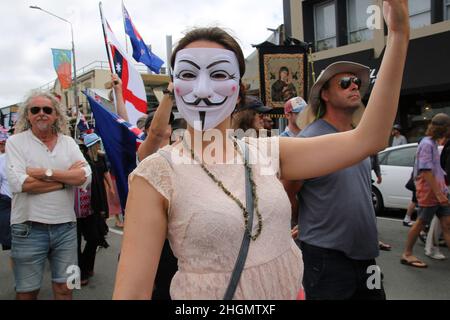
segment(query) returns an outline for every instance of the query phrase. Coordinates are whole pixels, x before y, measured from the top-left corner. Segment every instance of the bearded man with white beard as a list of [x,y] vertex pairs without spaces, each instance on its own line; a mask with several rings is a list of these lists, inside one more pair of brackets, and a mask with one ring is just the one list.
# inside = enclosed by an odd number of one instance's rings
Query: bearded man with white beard
[[[12,192],[11,228],[12,240],[11,255],[15,280],[16,300],[33,300],[37,298],[41,285],[46,260],[49,259],[51,267],[53,292],[55,299],[68,300],[72,298],[72,291],[68,285],[70,275],[69,270],[76,270],[77,260],[77,243],[76,220],[74,209],[74,187],[86,187],[91,181],[91,170],[74,140],[68,134],[67,119],[64,109],[52,94],[38,92],[30,95],[20,107],[15,134],[8,141],[6,145],[7,154],[6,159],[7,178]],[[73,280],[79,282],[79,273]]]

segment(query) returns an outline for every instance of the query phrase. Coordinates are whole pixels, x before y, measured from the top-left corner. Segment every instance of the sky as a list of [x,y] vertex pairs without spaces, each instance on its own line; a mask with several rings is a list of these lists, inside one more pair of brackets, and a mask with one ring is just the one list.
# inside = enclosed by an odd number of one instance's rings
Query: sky
[[[24,97],[32,90],[55,80],[56,76],[53,66],[51,48],[71,49],[70,25],[39,10],[29,9],[30,5],[38,6],[71,22],[73,26],[77,70],[95,61],[107,61],[106,51],[104,43],[99,11],[98,1],[92,0],[0,0],[0,11],[2,15],[0,27],[0,108],[23,101]],[[166,35],[172,35],[174,45],[182,36],[185,31],[197,26],[219,26],[227,29],[239,41],[246,57],[253,51],[252,44],[258,44],[266,40],[273,33],[266,28],[276,28],[283,23],[283,0],[124,0],[125,5],[137,29],[147,44],[151,45],[154,53],[166,61]],[[121,7],[121,0],[102,0],[103,12],[117,37],[125,48],[125,37]]]

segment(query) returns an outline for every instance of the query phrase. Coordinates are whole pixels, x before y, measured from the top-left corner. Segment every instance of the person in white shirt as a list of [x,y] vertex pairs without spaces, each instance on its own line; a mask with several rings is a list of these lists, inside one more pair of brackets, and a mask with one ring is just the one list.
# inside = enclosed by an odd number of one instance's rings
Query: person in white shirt
[[74,186],[86,187],[90,182],[91,170],[74,140],[68,136],[67,117],[64,109],[52,94],[37,92],[30,95],[20,107],[15,133],[6,143],[6,168],[8,181],[12,195],[11,226],[12,243],[11,252],[15,281],[16,299],[36,299],[41,286],[46,259],[50,260],[54,299],[72,299],[72,292],[68,286],[69,278],[79,282],[79,273],[77,269],[77,248],[76,217],[74,211]]
[[397,146],[401,145],[406,144],[408,143],[406,137],[402,135],[401,134],[401,127],[399,124],[395,124],[393,127],[392,132],[393,139],[392,141],[392,145],[390,146]]
[[0,242],[3,250],[10,250],[11,246],[10,216],[11,208],[11,200],[12,196],[10,192],[8,183],[6,175],[5,154],[4,152],[6,141],[8,138],[8,134],[5,132],[0,132],[0,194]]

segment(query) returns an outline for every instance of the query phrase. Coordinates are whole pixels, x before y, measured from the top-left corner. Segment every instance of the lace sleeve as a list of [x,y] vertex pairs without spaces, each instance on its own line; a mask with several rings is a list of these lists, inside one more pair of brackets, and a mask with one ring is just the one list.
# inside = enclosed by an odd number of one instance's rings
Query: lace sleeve
[[169,203],[169,209],[173,192],[172,179],[171,180],[172,173],[172,169],[169,164],[167,160],[158,153],[155,153],[142,161],[134,171],[130,174],[129,179],[129,185],[135,176],[139,176],[143,178],[160,193],[163,197],[167,199]]

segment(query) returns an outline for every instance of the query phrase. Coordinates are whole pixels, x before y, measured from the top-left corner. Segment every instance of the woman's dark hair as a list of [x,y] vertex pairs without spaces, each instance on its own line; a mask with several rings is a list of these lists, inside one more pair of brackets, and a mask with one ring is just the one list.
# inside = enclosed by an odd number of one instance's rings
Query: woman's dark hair
[[448,133],[449,129],[449,126],[445,124],[439,125],[441,124],[436,124],[432,122],[428,125],[425,135],[430,137],[434,140],[440,139],[446,137]]
[[[232,36],[222,29],[218,27],[207,27],[203,28],[197,28],[190,31],[180,40],[175,48],[172,53],[171,60],[171,66],[173,70],[174,67],[176,55],[179,51],[183,49],[191,43],[197,41],[201,41],[201,40],[214,42],[221,45],[225,48],[229,50],[234,52],[237,58],[241,79],[245,73],[245,60],[244,55],[240,46],[236,40]],[[245,88],[240,80],[240,87],[239,96],[242,102],[245,100]]]
[[249,130],[250,129],[257,129],[255,128],[254,127],[254,122],[255,118],[258,114],[255,110],[251,109],[246,109],[232,114],[232,127],[234,130],[241,129],[245,131]]

